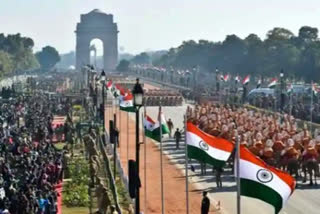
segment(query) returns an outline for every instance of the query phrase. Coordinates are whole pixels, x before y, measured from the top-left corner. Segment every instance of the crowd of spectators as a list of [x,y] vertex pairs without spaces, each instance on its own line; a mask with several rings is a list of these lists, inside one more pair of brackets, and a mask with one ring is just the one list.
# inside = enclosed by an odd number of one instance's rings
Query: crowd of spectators
[[[62,108],[57,100],[49,100],[48,97],[42,94],[31,96],[30,97],[20,96],[15,99],[3,100],[0,107],[0,213],[21,214],[56,214],[58,209],[57,202],[58,195],[55,188],[60,184],[63,172],[63,152],[56,149],[52,142],[53,131],[52,127],[53,111],[57,111],[58,106]],[[6,93],[6,90],[1,92]]]
[[[312,122],[320,123],[320,108],[318,98],[314,96],[311,108],[311,101],[310,96],[303,96],[293,95],[291,98],[287,96],[285,97],[283,107],[281,107],[281,101],[274,96],[268,95],[254,97],[248,100],[249,104],[256,106],[256,107],[274,111],[278,111],[293,115],[296,118],[307,121],[311,121],[311,115],[312,117]],[[312,115],[311,113],[312,110]]]

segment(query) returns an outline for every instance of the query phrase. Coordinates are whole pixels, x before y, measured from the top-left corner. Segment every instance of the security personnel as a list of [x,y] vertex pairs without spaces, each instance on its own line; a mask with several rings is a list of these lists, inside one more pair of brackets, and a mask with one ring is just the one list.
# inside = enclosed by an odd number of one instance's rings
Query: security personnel
[[179,143],[181,139],[181,131],[180,133],[179,128],[177,128],[176,133],[175,131],[174,137],[176,141],[176,149],[179,149]]
[[210,201],[208,197],[207,198],[207,193],[205,190],[203,193],[203,197],[201,207],[201,214],[208,214],[210,209]]

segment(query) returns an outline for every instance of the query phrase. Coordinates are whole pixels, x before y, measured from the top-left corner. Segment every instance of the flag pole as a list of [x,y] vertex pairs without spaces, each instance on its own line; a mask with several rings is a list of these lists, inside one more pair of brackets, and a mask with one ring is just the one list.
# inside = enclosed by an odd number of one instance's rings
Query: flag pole
[[164,209],[165,209],[164,204],[164,195],[163,178],[163,155],[162,138],[162,128],[161,111],[161,104],[160,102],[159,109],[159,114],[158,118],[160,131],[160,169],[161,185],[161,202],[162,212],[160,213],[165,214]]
[[240,159],[240,141],[237,130],[236,132],[236,164],[236,172],[237,190],[237,214],[241,214],[241,197],[240,192],[241,194],[240,177]]
[[[143,137],[144,147],[144,168],[145,166],[144,171],[144,213],[147,214],[147,151],[146,153],[147,148],[146,144],[147,144],[146,140],[145,129],[144,127],[143,131],[144,129],[143,133],[144,133]],[[146,105],[144,102],[144,113],[142,117],[143,117],[142,120],[143,121],[147,114],[146,111]]]
[[185,170],[186,192],[186,214],[189,214],[189,194],[188,177],[188,158],[187,154],[188,156],[187,141],[187,118],[185,113],[184,118],[185,135]]
[[[121,119],[121,115],[120,104],[120,98],[119,96],[118,103],[118,108],[119,118],[118,116],[119,123],[117,124],[121,125],[121,121],[120,123]],[[120,127],[121,129],[121,126]],[[119,128],[119,130],[120,130],[120,129]]]
[[[117,112],[115,112],[116,104],[116,97],[113,98],[112,107],[112,116]],[[112,118],[114,117],[110,117]]]
[[127,112],[127,163],[130,163],[128,162],[129,160],[129,112]]
[[[118,145],[120,148],[121,142],[121,138],[122,140],[121,135],[121,124],[122,126],[121,121],[121,117],[122,111],[120,109],[120,99],[119,102],[119,106],[118,104],[119,112],[119,133],[120,131],[119,136],[119,141]],[[121,149],[120,152],[121,154]]]
[[113,112],[113,95],[111,92],[111,96],[112,95],[110,100],[111,102],[109,109],[108,107],[109,113],[109,120],[113,119],[112,118]]
[[[290,93],[290,98],[289,103],[290,101],[289,105],[290,111],[289,109],[290,115],[291,118],[292,114],[292,100],[293,96],[292,98],[293,94],[292,87]],[[291,87],[291,86],[290,85],[290,87]]]
[[314,94],[313,87],[313,81],[311,81],[311,99],[310,114],[310,131],[312,134],[312,120],[313,122],[312,118],[313,114],[312,115],[313,107],[313,98]]

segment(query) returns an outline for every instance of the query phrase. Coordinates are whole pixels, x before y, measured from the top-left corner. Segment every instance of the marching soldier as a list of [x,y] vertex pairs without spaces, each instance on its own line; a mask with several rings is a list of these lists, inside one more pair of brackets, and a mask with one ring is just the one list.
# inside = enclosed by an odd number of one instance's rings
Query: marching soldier
[[172,135],[172,130],[174,127],[173,123],[170,117],[167,123],[169,130],[169,136],[171,139]]

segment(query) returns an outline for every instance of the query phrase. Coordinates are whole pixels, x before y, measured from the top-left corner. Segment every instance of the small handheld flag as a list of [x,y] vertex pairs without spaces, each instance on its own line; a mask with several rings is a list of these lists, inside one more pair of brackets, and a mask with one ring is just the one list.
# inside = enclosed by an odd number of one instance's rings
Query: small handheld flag
[[250,75],[248,75],[243,79],[242,83],[243,85],[247,85],[250,81]]
[[278,79],[277,78],[273,78],[269,84],[268,87],[270,88],[274,88],[276,85],[278,81]]
[[236,84],[240,82],[240,77],[237,75],[235,78],[235,82]]
[[312,90],[314,95],[317,96],[318,92],[319,92],[319,90],[314,82],[312,85]]
[[257,85],[256,89],[257,88],[260,88],[261,86],[261,79],[259,79]]
[[293,88],[292,84],[289,84],[287,87],[287,93],[292,93],[293,92]]

